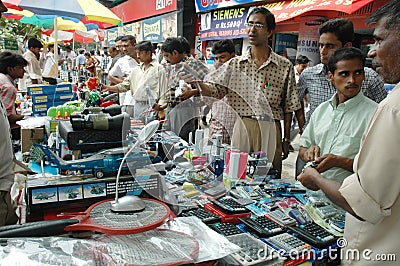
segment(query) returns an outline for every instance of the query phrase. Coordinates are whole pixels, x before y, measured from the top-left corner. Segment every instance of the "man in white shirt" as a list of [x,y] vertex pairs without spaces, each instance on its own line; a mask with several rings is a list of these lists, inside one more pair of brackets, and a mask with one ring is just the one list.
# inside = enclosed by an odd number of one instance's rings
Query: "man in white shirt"
[[[147,111],[150,111],[157,98],[158,98],[166,91],[167,87],[166,73],[164,67],[155,60],[152,59],[152,55],[154,50],[153,45],[148,41],[141,41],[136,47],[138,56],[141,62],[139,67],[134,68],[128,77],[121,83],[115,86],[103,86],[103,90],[107,91],[118,92],[128,91],[132,94],[135,101],[134,110],[134,117],[145,122],[149,122]],[[148,87],[149,91],[145,88]]]
[[34,84],[42,84],[42,72],[39,61],[40,57],[40,51],[43,47],[43,45],[40,41],[35,38],[31,38],[28,42],[28,50],[22,56],[28,61],[28,65],[25,68],[25,73],[23,78],[19,80],[19,84],[18,87],[20,91],[26,91],[28,86]]
[[57,84],[58,70],[58,65],[55,61],[54,54],[54,44],[50,44],[49,46],[48,44],[48,52],[45,57],[45,61],[42,74],[43,78],[43,81],[47,82],[51,85],[55,85]]
[[[109,79],[112,84],[118,84],[122,82],[131,73],[132,69],[138,66],[136,50],[136,40],[134,36],[130,35],[126,35],[121,39],[120,43],[117,43],[117,47],[120,50],[122,57],[118,59],[114,65],[109,71]],[[120,105],[122,105],[125,112],[132,116],[133,116],[133,109],[134,101],[130,92],[129,91],[123,95],[122,92],[119,96]]]

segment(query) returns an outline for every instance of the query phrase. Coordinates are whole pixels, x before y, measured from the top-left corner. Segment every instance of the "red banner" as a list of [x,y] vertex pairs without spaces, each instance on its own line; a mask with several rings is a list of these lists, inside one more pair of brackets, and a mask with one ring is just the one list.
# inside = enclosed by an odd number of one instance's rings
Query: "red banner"
[[177,0],[145,0],[147,1],[139,0],[129,0],[111,9],[119,18],[121,18],[124,23],[142,19],[166,13],[177,10]]
[[279,1],[262,5],[261,6],[265,7],[271,11],[275,16],[276,22],[279,22],[293,18],[309,11],[324,10],[331,10],[344,12],[350,14],[373,1],[374,0],[334,0],[330,1],[324,0],[282,0],[284,1]]

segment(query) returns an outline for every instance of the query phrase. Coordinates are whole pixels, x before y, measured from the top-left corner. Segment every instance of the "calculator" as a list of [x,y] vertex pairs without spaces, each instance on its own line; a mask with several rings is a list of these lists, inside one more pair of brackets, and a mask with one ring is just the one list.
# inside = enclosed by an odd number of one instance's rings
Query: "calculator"
[[318,225],[315,223],[310,223],[308,224],[288,227],[288,230],[293,232],[301,239],[302,239],[313,246],[319,248],[323,248],[328,246],[332,244],[336,241],[337,237],[332,234],[322,227]]
[[284,227],[297,224],[296,223],[296,220],[291,217],[290,217],[284,213],[284,212],[279,209],[266,213],[266,217]]
[[243,233],[240,229],[233,224],[232,223],[224,222],[220,223],[208,224],[209,227],[215,231],[225,236],[236,235],[234,234],[239,234]]
[[278,258],[278,253],[273,250],[267,245],[261,241],[246,233],[241,233],[243,234],[239,234],[227,236],[227,239],[241,248],[242,249],[238,252],[229,255],[241,265],[263,265],[263,262],[271,261]]
[[180,216],[185,217],[194,216],[198,217],[201,221],[207,224],[210,223],[214,223],[221,222],[221,217],[218,216],[208,211],[201,208],[193,208],[195,209],[191,209],[183,211],[180,215]]
[[214,199],[210,198],[209,201],[215,206],[223,212],[230,214],[234,214],[248,212],[250,211],[247,209],[240,203],[234,199],[230,197],[222,197],[224,198]]
[[279,251],[280,254],[286,257],[291,256],[303,255],[306,250],[307,253],[309,249],[310,251],[310,245],[299,239],[294,236],[287,233],[284,233],[264,239],[264,241]]
[[276,223],[270,220],[264,216],[258,216],[260,217],[246,218],[239,218],[239,219],[245,226],[246,230],[255,234],[259,237],[263,238],[268,237],[284,232],[284,229]]

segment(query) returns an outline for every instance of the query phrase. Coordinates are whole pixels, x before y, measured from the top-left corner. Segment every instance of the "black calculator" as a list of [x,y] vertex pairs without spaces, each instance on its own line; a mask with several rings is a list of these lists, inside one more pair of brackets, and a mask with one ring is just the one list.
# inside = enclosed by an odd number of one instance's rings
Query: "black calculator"
[[258,216],[260,217],[246,218],[239,218],[240,221],[244,224],[246,229],[250,232],[255,233],[258,237],[262,237],[263,238],[268,237],[284,232],[284,229],[276,223],[269,219],[264,216]]
[[328,246],[332,244],[336,241],[337,237],[322,227],[318,225],[315,223],[308,223],[310,224],[306,224],[297,226],[292,226],[288,227],[288,230],[293,232],[301,239],[302,239],[313,246],[319,248],[323,248]]
[[227,236],[239,234],[243,233],[240,229],[233,224],[231,223],[226,222],[226,223],[223,222],[221,223],[208,224],[209,227],[215,231],[225,236]]
[[183,211],[180,215],[180,216],[185,217],[194,216],[198,217],[201,221],[207,224],[221,222],[221,217],[218,216],[208,211],[201,208],[193,208],[195,209],[191,209]]
[[222,197],[224,198],[214,199],[210,198],[209,201],[215,206],[223,212],[230,214],[234,214],[241,213],[249,212],[249,210],[244,207],[241,203],[230,197]]

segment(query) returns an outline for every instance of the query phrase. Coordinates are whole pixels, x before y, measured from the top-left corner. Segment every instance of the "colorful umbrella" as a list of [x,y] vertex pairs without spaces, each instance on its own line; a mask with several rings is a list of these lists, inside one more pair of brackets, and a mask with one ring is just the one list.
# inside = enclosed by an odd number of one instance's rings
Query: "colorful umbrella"
[[[81,43],[89,43],[96,42],[104,40],[104,35],[96,30],[84,31],[76,30],[72,32],[59,30],[57,36],[58,36],[58,40],[67,41],[75,41]],[[55,36],[54,32],[49,35],[52,38],[48,41],[54,43],[54,36]]]
[[[53,29],[55,21],[55,16],[51,15],[37,15],[27,10],[17,10],[9,8],[7,12],[3,14],[5,18],[18,20],[22,23],[35,25],[47,30],[48,29]],[[65,19],[61,17],[57,17],[57,25],[59,30],[79,30],[84,31],[88,30],[88,26],[79,21],[74,21],[69,19]],[[90,24],[97,26],[95,24]]]
[[38,15],[52,15],[75,18],[79,20],[85,24],[90,23],[95,23],[101,28],[113,25],[122,25],[122,20],[115,15],[111,10],[95,0],[20,0],[3,0],[3,2],[7,7],[15,9],[23,9],[28,10]]
[[[98,25],[102,28],[105,28],[112,25],[122,25],[122,20],[115,15],[111,10],[95,0],[23,0],[1,0],[8,8],[10,8],[22,10],[23,9],[31,11],[38,15],[50,15],[73,18],[77,19],[85,24],[90,23],[94,23]],[[57,42],[58,25],[55,21],[54,25],[55,35],[55,41]],[[57,61],[58,54],[57,52],[58,48],[55,45],[55,60]]]

